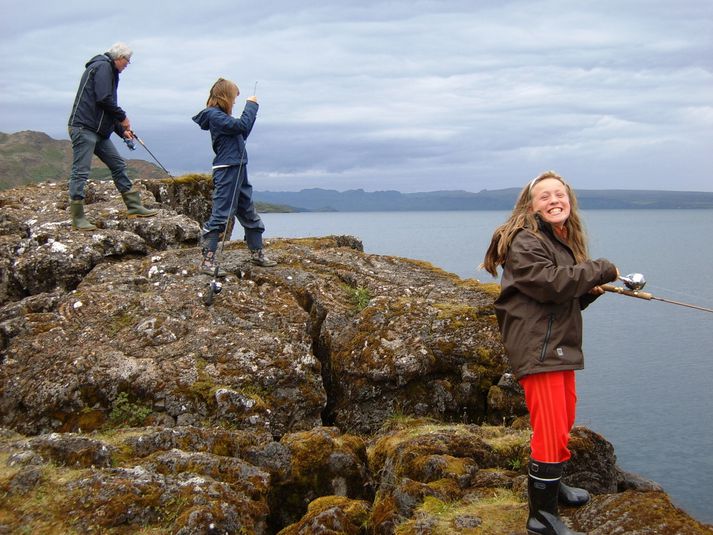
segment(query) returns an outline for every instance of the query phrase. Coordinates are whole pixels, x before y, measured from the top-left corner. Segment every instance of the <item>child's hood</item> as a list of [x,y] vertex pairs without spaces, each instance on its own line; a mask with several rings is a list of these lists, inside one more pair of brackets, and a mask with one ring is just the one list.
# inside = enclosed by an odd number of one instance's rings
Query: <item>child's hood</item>
[[212,115],[217,111],[213,108],[206,108],[193,117],[192,120],[198,124],[203,130],[209,130]]

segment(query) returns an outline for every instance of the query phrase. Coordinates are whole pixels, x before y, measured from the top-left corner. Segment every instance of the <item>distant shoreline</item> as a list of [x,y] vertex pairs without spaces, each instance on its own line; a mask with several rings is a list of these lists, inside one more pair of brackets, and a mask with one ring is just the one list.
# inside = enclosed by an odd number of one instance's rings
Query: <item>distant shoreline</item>
[[[274,206],[264,207],[267,212],[338,212],[511,210],[520,191],[518,187],[475,192],[454,190],[407,193],[391,190],[369,192],[362,189],[339,191],[331,189],[314,188],[297,191],[254,191],[254,202]],[[43,132],[23,131],[11,134],[0,133],[0,190],[51,180],[56,181],[66,180],[71,169],[72,153],[70,140],[55,140]],[[577,197],[581,208],[586,210],[597,209],[713,209],[713,192],[642,190],[578,190]],[[154,163],[141,159],[128,159],[127,172],[132,180],[166,178],[166,173]],[[98,164],[93,170],[92,179],[108,178],[108,169]]]
[[[287,206],[296,212],[359,212],[382,211],[436,211],[511,210],[521,189],[511,188],[499,190],[483,190],[477,193],[456,190],[412,193],[403,193],[396,191],[382,191],[368,192],[361,189],[342,191],[314,188],[292,192],[256,191],[253,198],[258,202]],[[713,192],[641,190],[577,190],[577,197],[580,208],[584,210],[604,209],[713,209]]]

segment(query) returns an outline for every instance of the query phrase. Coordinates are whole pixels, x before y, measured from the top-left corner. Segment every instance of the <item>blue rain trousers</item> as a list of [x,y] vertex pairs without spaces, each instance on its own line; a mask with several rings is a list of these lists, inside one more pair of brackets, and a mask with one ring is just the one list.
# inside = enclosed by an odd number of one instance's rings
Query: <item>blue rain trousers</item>
[[[229,219],[235,216],[244,230],[246,243],[251,251],[263,248],[262,235],[265,229],[264,224],[255,209],[252,199],[252,186],[248,181],[246,165],[233,165],[226,167],[221,167],[213,170],[213,200],[211,216],[203,228],[203,236],[207,249],[213,251],[217,250],[217,236],[225,231]],[[230,212],[232,202],[232,214]]]

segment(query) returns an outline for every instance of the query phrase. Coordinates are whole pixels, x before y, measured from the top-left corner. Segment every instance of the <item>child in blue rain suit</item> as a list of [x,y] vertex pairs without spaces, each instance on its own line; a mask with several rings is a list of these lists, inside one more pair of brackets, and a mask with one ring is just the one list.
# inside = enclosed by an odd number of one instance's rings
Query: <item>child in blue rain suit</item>
[[[211,88],[205,109],[192,118],[204,130],[209,130],[215,155],[213,162],[213,202],[211,216],[202,229],[203,255],[201,271],[211,275],[215,275],[216,261],[215,255],[221,233],[225,231],[230,218],[235,216],[245,231],[245,239],[251,254],[252,263],[264,267],[271,267],[277,264],[264,255],[262,237],[265,227],[252,202],[252,187],[248,180],[247,173],[248,156],[245,147],[245,141],[250,133],[254,124],[259,105],[255,96],[248,97],[240,118],[232,118],[232,109],[239,92],[237,85],[231,81],[220,78]],[[219,270],[219,277],[226,274]],[[234,213],[229,213],[232,205]]]

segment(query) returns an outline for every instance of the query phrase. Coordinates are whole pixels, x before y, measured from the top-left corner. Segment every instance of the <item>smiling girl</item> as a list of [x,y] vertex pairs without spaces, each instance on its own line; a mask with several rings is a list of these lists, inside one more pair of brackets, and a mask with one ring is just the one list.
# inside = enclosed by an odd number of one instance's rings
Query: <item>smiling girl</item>
[[556,173],[549,171],[538,176],[524,187],[508,220],[495,231],[481,267],[497,277],[497,267],[502,266],[501,292],[495,303],[496,316],[512,370],[524,390],[532,428],[531,459],[528,468],[529,517],[526,530],[532,534],[574,534],[558,516],[558,502],[570,505],[585,505],[589,499],[588,491],[561,484],[563,465],[572,456],[568,447],[570,431],[575,422],[576,394],[574,371],[583,368],[581,311],[603,293],[599,285],[616,280],[618,269],[606,259],[588,259],[586,239],[578,212],[576,198],[570,186]]

